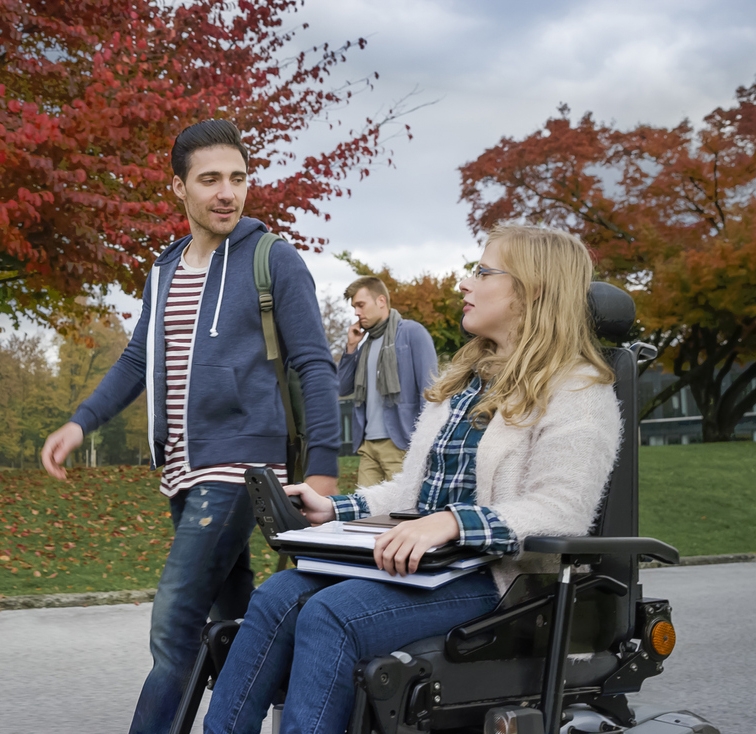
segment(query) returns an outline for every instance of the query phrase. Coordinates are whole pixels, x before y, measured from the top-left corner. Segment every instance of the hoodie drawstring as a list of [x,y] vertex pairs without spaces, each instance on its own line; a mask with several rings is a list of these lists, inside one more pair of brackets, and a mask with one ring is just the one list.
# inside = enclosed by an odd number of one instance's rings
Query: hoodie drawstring
[[224,292],[229,245],[229,238],[227,238],[225,244],[223,265],[219,296],[216,306],[213,322],[210,331],[210,337],[217,337],[218,335],[217,326]]

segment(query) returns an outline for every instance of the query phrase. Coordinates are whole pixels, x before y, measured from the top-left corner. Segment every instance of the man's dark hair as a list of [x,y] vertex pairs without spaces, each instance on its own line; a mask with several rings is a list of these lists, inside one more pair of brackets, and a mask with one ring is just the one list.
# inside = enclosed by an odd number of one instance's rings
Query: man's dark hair
[[174,174],[185,181],[189,168],[189,158],[194,151],[202,148],[220,145],[226,145],[238,149],[242,156],[246,166],[248,162],[249,154],[241,139],[240,131],[232,122],[222,119],[208,119],[185,128],[177,137],[171,151],[171,161]]

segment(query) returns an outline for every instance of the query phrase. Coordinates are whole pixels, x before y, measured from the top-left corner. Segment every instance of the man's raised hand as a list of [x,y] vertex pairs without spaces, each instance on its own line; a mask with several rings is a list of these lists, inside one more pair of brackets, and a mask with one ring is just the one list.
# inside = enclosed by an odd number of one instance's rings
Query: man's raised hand
[[358,321],[350,325],[347,334],[347,342],[346,351],[349,355],[355,351],[366,332],[361,328],[359,320]]

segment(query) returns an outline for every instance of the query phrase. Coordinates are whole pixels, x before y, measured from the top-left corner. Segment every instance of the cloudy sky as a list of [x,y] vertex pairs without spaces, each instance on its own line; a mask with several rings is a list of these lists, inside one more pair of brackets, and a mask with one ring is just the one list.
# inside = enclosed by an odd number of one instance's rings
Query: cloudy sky
[[[756,76],[756,4],[751,0],[437,0],[306,0],[304,8],[286,18],[287,29],[307,21],[309,28],[298,33],[295,42],[303,47],[326,42],[338,46],[347,39],[368,38],[367,48],[352,53],[333,81],[360,79],[378,71],[380,77],[371,92],[361,93],[338,115],[344,127],[359,126],[364,117],[379,115],[414,89],[420,90],[410,103],[435,102],[407,116],[414,137],[411,142],[399,137],[389,141],[395,167],[377,166],[365,181],[351,180],[352,198],[324,204],[332,220],[302,219],[302,232],[329,238],[330,243],[323,254],[304,254],[321,293],[341,293],[354,274],[332,255],[345,249],[376,267],[386,263],[401,277],[460,269],[465,261],[477,258],[478,248],[466,223],[467,208],[459,202],[459,166],[474,159],[503,136],[522,137],[538,129],[563,101],[571,107],[574,119],[590,109],[597,119],[628,128],[639,123],[673,125],[687,117],[695,124],[714,107],[732,105],[736,87],[751,84]],[[315,125],[298,145],[302,152],[324,150],[331,142],[326,124]],[[116,301],[123,310],[136,310],[123,296]]]
[[363,36],[369,40],[365,50],[351,55],[345,70],[355,78],[375,70],[381,75],[372,93],[359,96],[350,113],[372,113],[418,87],[421,101],[439,101],[408,116],[414,140],[391,140],[396,168],[378,168],[366,181],[353,184],[351,199],[329,205],[332,222],[308,222],[308,233],[326,235],[331,243],[323,254],[306,256],[320,290],[340,292],[353,276],[350,270],[330,254],[346,249],[375,266],[387,263],[404,278],[426,271],[447,272],[476,257],[479,250],[466,223],[467,207],[459,201],[460,182],[458,167],[474,159],[503,136],[523,137],[536,130],[565,101],[576,119],[590,109],[597,119],[628,128],[642,122],[670,126],[687,117],[695,124],[714,107],[731,105],[736,87],[751,84],[756,76],[756,3],[746,0],[530,0],[311,0],[298,15],[309,23],[307,38],[335,41]]

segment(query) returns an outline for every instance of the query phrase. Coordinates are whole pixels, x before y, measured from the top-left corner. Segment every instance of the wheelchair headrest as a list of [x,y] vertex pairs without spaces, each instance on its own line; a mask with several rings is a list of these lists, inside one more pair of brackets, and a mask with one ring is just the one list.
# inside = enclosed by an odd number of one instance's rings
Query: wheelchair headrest
[[588,297],[590,310],[593,317],[596,335],[600,338],[606,338],[618,342],[626,337],[635,320],[635,305],[631,296],[623,290],[609,283],[596,281],[591,284]]

